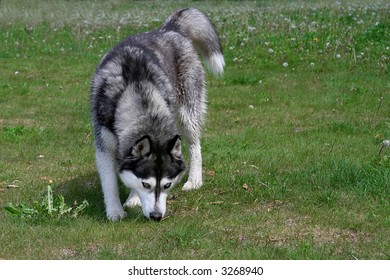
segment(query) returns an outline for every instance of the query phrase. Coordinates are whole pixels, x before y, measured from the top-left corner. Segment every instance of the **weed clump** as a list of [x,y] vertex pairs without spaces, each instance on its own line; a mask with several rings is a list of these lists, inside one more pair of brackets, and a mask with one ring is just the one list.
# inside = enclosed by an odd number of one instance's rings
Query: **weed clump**
[[53,193],[51,185],[47,186],[47,187],[47,193],[43,199],[41,203],[35,200],[31,206],[22,203],[16,205],[12,203],[8,203],[6,207],[5,206],[5,211],[15,216],[25,219],[35,218],[42,217],[40,218],[54,217],[58,218],[69,217],[77,217],[89,204],[85,199],[80,205],[75,201],[72,206],[66,205],[65,198],[61,195],[54,196]]

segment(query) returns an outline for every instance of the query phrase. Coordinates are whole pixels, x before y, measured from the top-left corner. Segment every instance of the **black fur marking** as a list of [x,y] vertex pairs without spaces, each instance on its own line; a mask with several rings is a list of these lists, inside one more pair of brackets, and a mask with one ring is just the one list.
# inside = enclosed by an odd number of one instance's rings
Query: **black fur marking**
[[[183,158],[178,159],[172,156],[170,152],[175,144],[177,139],[181,137],[177,135],[163,147],[157,143],[150,142],[151,146],[151,150],[150,154],[136,158],[131,156],[126,157],[122,162],[120,166],[120,170],[131,170],[137,178],[145,179],[152,177],[156,178],[156,186],[154,190],[157,201],[164,186],[160,186],[161,179],[165,177],[171,179],[173,179],[186,169]],[[136,142],[138,143],[149,136],[144,136]]]
[[102,83],[97,90],[95,100],[94,100],[92,109],[96,112],[99,112],[96,114],[97,118],[97,122],[101,125],[108,128],[112,133],[114,130],[115,117],[115,113],[116,105],[121,95],[117,94],[113,97],[106,96],[106,92],[109,88],[109,84],[105,78]]

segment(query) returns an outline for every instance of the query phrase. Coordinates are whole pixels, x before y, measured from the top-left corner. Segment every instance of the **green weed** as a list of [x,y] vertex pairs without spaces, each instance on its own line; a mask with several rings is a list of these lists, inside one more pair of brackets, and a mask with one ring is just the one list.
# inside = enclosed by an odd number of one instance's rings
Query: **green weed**
[[41,203],[34,201],[32,205],[30,206],[23,204],[14,205],[13,203],[9,203],[5,206],[5,210],[9,213],[15,216],[22,218],[41,218],[50,217],[61,218],[69,216],[70,217],[77,217],[88,206],[88,202],[85,199],[79,206],[75,200],[72,206],[68,206],[65,202],[65,198],[61,195],[54,196],[50,184],[47,188],[47,193]]

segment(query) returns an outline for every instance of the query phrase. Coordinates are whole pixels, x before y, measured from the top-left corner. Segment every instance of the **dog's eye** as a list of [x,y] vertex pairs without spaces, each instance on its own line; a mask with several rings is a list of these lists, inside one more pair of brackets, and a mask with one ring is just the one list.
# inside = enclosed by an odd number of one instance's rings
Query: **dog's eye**
[[150,189],[151,187],[152,186],[148,183],[144,182],[142,182],[143,187],[147,189]]
[[172,183],[168,183],[164,185],[164,189],[169,189],[170,188]]

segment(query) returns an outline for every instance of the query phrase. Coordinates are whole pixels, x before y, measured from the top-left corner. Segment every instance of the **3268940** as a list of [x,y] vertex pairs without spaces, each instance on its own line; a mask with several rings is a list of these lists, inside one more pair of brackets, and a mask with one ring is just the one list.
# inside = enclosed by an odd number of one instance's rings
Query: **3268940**
[[222,267],[222,271],[221,274],[224,275],[234,276],[243,275],[263,275],[263,268],[261,267]]

